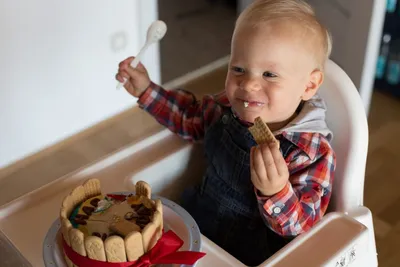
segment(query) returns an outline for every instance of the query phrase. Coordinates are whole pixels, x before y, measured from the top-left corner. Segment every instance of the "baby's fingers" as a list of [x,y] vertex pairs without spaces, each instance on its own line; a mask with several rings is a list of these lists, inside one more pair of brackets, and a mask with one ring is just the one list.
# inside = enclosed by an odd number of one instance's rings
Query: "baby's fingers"
[[[129,68],[133,68],[131,66],[132,61],[136,58],[134,57],[128,57],[128,58],[120,62],[119,67],[120,69],[124,69],[125,70]],[[142,71],[146,71],[146,70],[143,64],[139,62],[135,68],[136,69]]]
[[121,74],[117,73],[116,76],[116,80],[120,82],[121,83],[125,82],[124,81],[124,80]]
[[143,77],[144,74],[140,71],[137,69],[131,68],[133,67],[128,67],[128,68],[124,70],[119,70],[123,73],[127,73],[126,74],[128,78],[132,78],[133,80],[134,81],[139,79]]
[[263,157],[259,146],[252,148],[251,159],[251,167],[257,175],[258,178],[261,179],[261,180],[266,178],[267,174],[263,159]]
[[271,150],[269,146],[269,144],[264,144],[260,145],[260,148],[263,160],[267,175],[269,179],[273,179],[273,178],[278,176],[278,172],[275,163],[274,158],[271,152]]
[[279,147],[278,143],[270,143],[269,145],[270,149],[275,165],[277,171],[280,176],[286,176],[288,173],[288,168],[286,164],[286,162],[279,149]]
[[120,70],[119,71],[116,75],[116,79],[120,82],[122,83],[125,81],[123,80],[128,80],[130,78],[128,73],[124,71]]

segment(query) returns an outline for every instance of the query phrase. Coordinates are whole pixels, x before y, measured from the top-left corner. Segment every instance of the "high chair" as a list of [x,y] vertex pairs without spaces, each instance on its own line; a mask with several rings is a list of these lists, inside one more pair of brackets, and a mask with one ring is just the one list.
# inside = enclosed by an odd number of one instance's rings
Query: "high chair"
[[[334,135],[332,143],[336,153],[337,163],[334,181],[332,199],[327,213],[321,221],[308,232],[297,237],[260,266],[334,266],[342,267],[351,262],[353,266],[367,267],[372,266],[377,266],[377,258],[372,217],[370,210],[363,206],[363,198],[365,171],[368,146],[368,128],[366,115],[361,99],[355,86],[345,72],[331,60],[326,63],[326,72],[324,82],[320,89],[319,93],[327,104],[327,122]],[[196,152],[196,146],[189,145],[189,147],[176,152],[172,155],[132,176],[131,180],[147,179],[153,186],[163,176],[163,185],[157,189],[172,198],[177,192],[171,192],[165,189],[165,185],[173,183],[178,184],[183,183],[187,184],[189,180],[198,180],[202,173],[201,154]],[[214,244],[214,249],[224,257],[232,257]],[[228,266],[243,266],[242,264],[230,259]],[[208,244],[212,242],[203,236]],[[161,175],[159,169],[165,170]]]

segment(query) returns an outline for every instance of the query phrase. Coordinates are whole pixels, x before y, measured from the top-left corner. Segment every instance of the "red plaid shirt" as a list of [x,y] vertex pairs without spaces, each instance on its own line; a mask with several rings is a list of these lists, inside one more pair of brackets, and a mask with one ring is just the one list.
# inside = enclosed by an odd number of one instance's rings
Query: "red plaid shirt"
[[[269,227],[277,233],[283,236],[295,236],[309,230],[315,223],[319,221],[326,211],[331,196],[333,177],[336,161],[334,152],[327,139],[319,133],[299,133],[283,132],[282,137],[295,144],[296,148],[286,158],[290,174],[290,178],[284,189],[270,197],[260,196],[256,193],[260,209]],[[202,140],[209,126],[222,115],[222,106],[230,107],[229,102],[224,92],[214,95],[207,95],[199,102],[192,93],[180,89],[168,91],[155,84],[151,84],[138,100],[139,106],[154,116],[157,121],[187,140],[194,141]]]

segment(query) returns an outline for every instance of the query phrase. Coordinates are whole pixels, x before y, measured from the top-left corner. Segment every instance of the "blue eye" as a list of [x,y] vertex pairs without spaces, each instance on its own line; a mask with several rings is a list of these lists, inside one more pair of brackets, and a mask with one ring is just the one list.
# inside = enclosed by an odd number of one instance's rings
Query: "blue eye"
[[269,78],[274,78],[278,76],[273,73],[269,72],[265,72],[264,71],[263,76]]
[[244,73],[245,72],[243,68],[233,66],[231,69],[233,72],[240,73]]

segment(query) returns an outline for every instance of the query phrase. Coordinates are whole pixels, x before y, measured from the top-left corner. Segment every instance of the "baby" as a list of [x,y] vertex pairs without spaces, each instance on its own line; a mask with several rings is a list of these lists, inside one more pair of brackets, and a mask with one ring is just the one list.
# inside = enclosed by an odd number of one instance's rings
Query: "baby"
[[[319,221],[326,211],[331,195],[336,160],[334,152],[329,142],[333,136],[325,123],[325,105],[317,92],[324,79],[324,65],[331,52],[331,38],[326,28],[318,22],[311,7],[301,0],[256,0],[238,17],[232,39],[231,54],[224,92],[214,95],[208,95],[198,101],[192,93],[182,90],[166,90],[151,81],[143,64],[133,70],[129,65],[133,58],[128,58],[120,63],[116,79],[121,82],[126,78],[125,89],[138,99],[139,106],[154,116],[156,120],[187,140],[204,142],[206,156],[208,164],[200,187],[184,193],[182,204],[196,220],[202,233],[246,265],[259,265],[293,238],[309,229]],[[274,134],[279,143],[257,145],[248,129],[257,117],[261,117]]]

